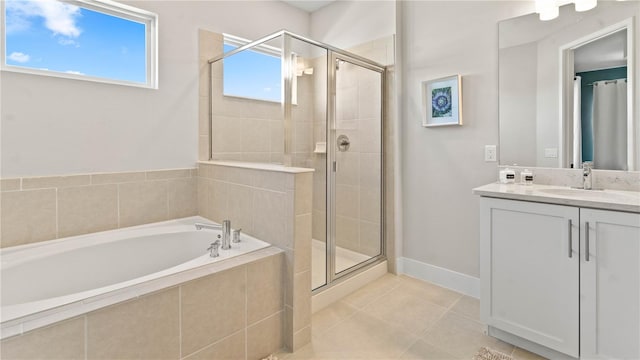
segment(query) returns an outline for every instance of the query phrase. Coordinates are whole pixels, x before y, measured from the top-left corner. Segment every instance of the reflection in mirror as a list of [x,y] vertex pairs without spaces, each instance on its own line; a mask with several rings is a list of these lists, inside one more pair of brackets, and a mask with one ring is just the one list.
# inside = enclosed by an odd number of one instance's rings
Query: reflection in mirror
[[584,162],[593,162],[595,168],[617,170],[627,170],[627,68],[627,28],[582,45],[573,50],[574,77],[573,84],[573,142],[571,167],[577,167]]
[[583,13],[576,13],[572,5],[562,6],[558,19],[541,23],[536,13],[499,22],[499,74],[500,164],[545,167],[580,167],[584,161],[593,161],[596,169],[638,170],[639,148],[636,140],[640,134],[636,107],[638,95],[633,86],[639,77],[632,64],[638,49],[638,30],[634,25],[634,19],[640,15],[640,2],[600,2],[597,8]]

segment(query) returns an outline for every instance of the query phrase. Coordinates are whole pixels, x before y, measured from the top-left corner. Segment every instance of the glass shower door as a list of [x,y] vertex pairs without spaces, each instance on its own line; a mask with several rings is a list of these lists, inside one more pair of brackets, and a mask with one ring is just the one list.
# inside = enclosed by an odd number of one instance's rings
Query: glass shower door
[[332,59],[335,71],[334,118],[330,125],[329,144],[333,146],[329,171],[331,186],[331,202],[334,217],[328,219],[332,238],[330,261],[333,261],[331,278],[337,278],[375,260],[384,253],[383,244],[382,202],[383,196],[382,171],[382,157],[383,70],[343,55],[333,54]]

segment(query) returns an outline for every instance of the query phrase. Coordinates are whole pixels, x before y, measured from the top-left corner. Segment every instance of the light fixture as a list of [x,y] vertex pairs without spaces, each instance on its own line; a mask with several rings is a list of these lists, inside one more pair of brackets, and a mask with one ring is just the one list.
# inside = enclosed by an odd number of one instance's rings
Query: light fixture
[[579,12],[587,11],[592,9],[596,7],[597,5],[597,0],[575,0],[575,10]]
[[551,20],[555,18],[559,15],[559,6],[556,0],[536,0],[536,12],[539,14],[540,20],[545,21]]
[[540,20],[545,21],[555,19],[559,14],[559,9],[560,5],[564,5],[571,2],[575,3],[575,11],[581,12],[593,9],[597,6],[597,0],[574,0],[570,1],[564,0],[536,0],[535,7],[536,5],[536,11],[539,15]]

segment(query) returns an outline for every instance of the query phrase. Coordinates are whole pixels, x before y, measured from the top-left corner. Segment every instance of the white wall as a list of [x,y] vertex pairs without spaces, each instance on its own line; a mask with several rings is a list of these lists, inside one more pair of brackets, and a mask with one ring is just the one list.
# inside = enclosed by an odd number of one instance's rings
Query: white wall
[[342,49],[347,49],[363,43],[392,35],[396,32],[395,12],[396,4],[394,0],[379,0],[377,1],[336,1],[312,13],[310,30],[311,38]]
[[[403,257],[473,276],[479,276],[478,254],[479,211],[478,198],[471,193],[472,188],[495,181],[497,177],[497,163],[485,163],[483,158],[484,144],[498,144],[498,45],[497,22],[510,17],[523,15],[533,10],[532,2],[512,1],[407,1],[402,3],[402,33],[403,100],[401,105],[403,109],[401,140],[402,147],[403,207]],[[421,103],[420,82],[454,74],[462,74],[464,122],[462,127],[425,128],[421,126]]]
[[159,14],[159,89],[155,90],[6,72],[1,73],[1,175],[4,179],[9,177],[192,167],[197,160],[198,110],[198,28],[234,34],[246,38],[257,38],[284,28],[307,36],[309,31],[309,14],[278,1],[130,1],[126,3]]

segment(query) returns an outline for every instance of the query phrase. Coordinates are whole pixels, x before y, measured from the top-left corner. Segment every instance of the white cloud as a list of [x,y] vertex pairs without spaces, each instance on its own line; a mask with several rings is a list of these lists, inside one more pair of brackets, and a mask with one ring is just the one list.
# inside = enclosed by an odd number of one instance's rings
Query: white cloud
[[55,0],[6,0],[8,31],[18,31],[27,29],[31,24],[28,19],[32,17],[40,17],[44,18],[46,28],[54,33],[73,38],[78,37],[81,33],[81,29],[77,27],[76,20],[81,14],[81,8],[77,6]]
[[84,73],[78,71],[68,70],[64,72],[68,74],[80,75],[84,75]]
[[7,58],[11,60],[20,63],[25,63],[29,61],[30,60],[30,56],[26,54],[19,52],[12,52]]
[[60,38],[58,41],[59,44],[65,46],[71,46],[80,47],[80,45],[77,41],[67,38]]

